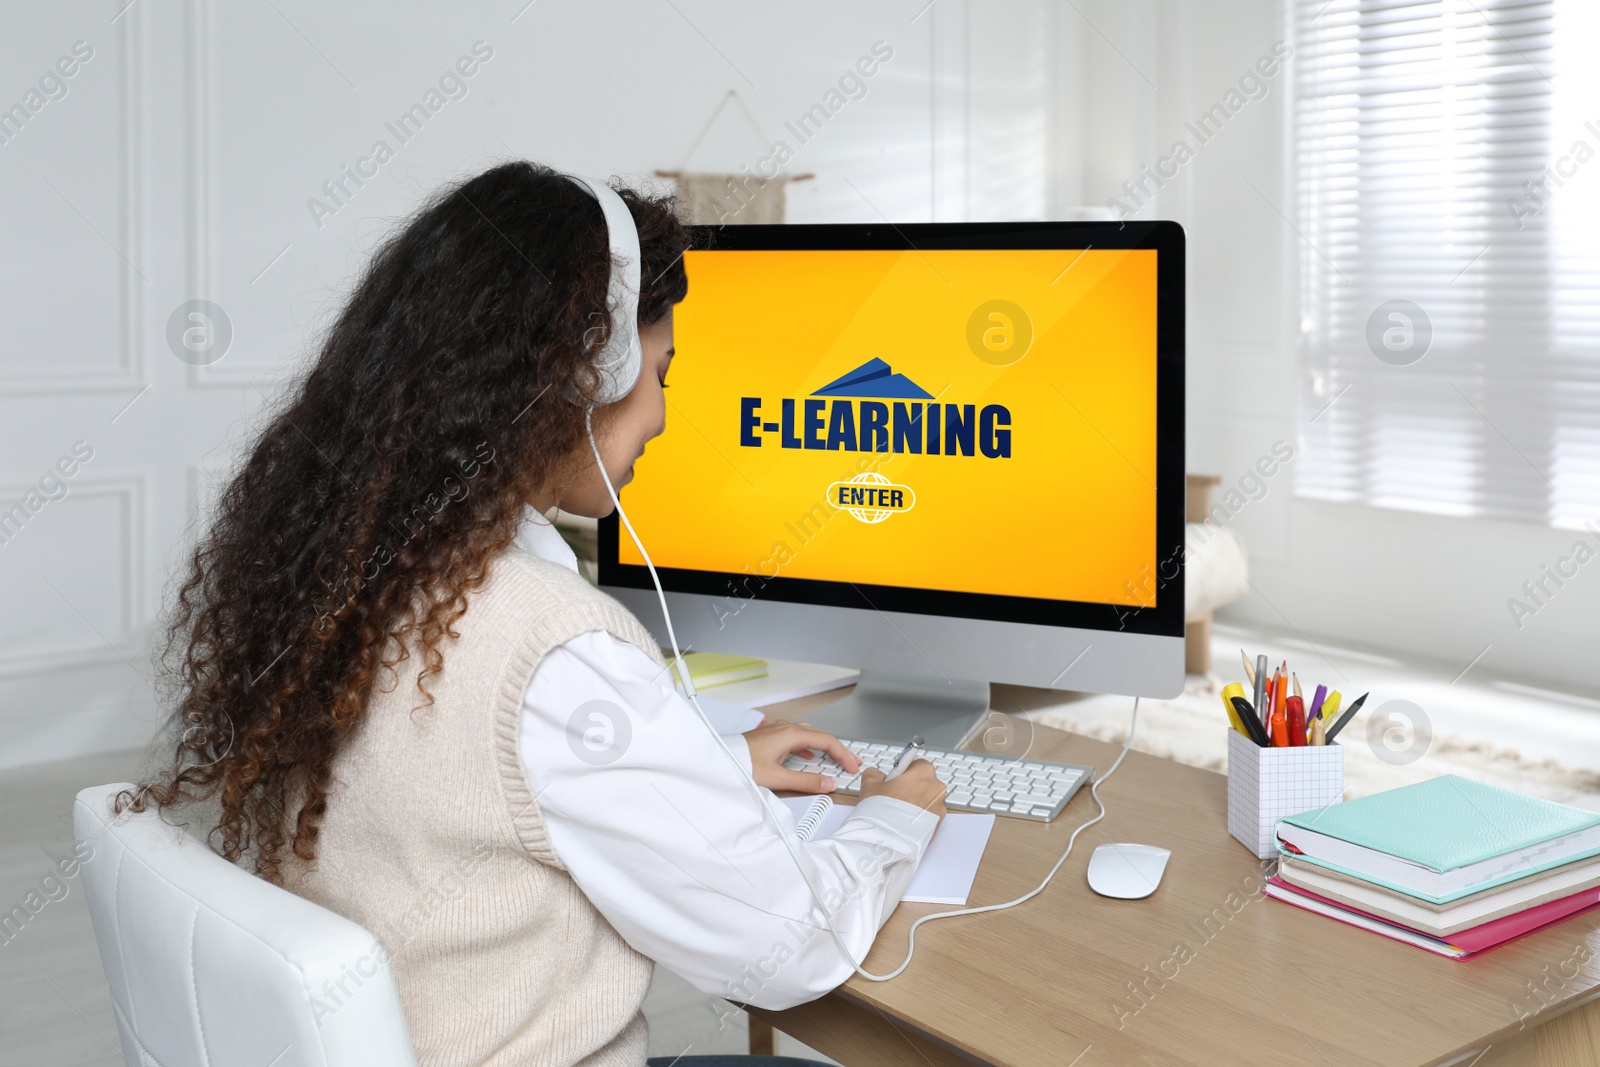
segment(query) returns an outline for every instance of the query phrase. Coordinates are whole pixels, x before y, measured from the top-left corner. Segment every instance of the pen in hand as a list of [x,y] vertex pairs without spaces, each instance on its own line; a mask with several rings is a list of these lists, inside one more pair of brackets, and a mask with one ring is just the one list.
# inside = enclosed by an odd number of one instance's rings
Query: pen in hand
[[921,735],[914,735],[897,757],[889,772],[885,776],[885,780],[891,780],[899,776],[925,750],[925,742]]

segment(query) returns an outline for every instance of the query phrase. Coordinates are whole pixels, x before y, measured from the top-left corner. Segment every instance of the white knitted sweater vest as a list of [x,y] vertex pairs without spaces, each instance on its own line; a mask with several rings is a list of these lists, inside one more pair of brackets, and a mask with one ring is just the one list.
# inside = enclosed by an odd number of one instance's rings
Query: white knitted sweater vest
[[[519,720],[525,690],[543,654],[583,632],[605,630],[661,661],[654,640],[626,609],[567,569],[511,547],[494,560],[486,585],[468,595],[468,610],[453,626],[460,636],[442,641],[443,670],[425,683],[435,699],[427,708],[415,682],[420,660],[415,650],[371,693],[365,719],[339,756],[312,866],[285,866],[288,888],[366,927],[381,943],[394,973],[422,1067],[571,1065],[640,1067],[645,1060],[646,1026],[640,1010],[654,965],[628,945],[581,892],[550,846],[536,797],[529,787],[518,753]],[[357,975],[330,996],[360,996]]]

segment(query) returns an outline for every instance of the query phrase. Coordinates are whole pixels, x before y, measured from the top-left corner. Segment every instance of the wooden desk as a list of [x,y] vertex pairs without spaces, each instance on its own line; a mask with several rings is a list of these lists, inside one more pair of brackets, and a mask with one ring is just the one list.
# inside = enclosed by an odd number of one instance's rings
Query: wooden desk
[[[1080,836],[1073,853],[1044,894],[1012,910],[924,925],[912,966],[898,979],[879,984],[856,977],[817,1002],[782,1012],[752,1010],[757,1017],[850,1067],[941,1067],[972,1064],[1101,1067],[1105,1065],[1447,1065],[1466,1067],[1593,1067],[1600,1059],[1600,913],[1590,912],[1467,961],[1453,961],[1263,897],[1263,864],[1226,833],[1226,777],[1134,751],[1101,792],[1109,814]],[[1011,900],[1034,887],[1059,856],[1071,831],[1097,810],[1087,788],[1049,825],[999,817],[970,899],[973,905]],[[1087,888],[1084,871],[1093,848],[1108,841],[1135,841],[1170,847],[1173,854],[1159,890],[1142,901],[1098,898]],[[995,716],[1012,736],[996,749],[1109,768],[1119,747],[1008,717]],[[901,904],[881,933],[863,966],[879,974],[900,965],[911,919],[945,907]],[[766,709],[773,716],[800,719],[847,689]]]

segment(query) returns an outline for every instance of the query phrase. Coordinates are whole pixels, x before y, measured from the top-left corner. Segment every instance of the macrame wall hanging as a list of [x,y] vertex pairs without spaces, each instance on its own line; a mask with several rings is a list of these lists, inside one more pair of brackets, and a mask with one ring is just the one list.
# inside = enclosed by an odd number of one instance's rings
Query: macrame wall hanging
[[[789,183],[812,179],[814,174],[784,174],[781,167],[791,153],[786,143],[766,138],[753,114],[735,90],[729,90],[690,147],[677,170],[656,170],[655,175],[676,181],[684,220],[689,223],[728,224],[782,223],[786,220],[786,188]],[[731,100],[738,105],[756,139],[759,151],[736,172],[691,170],[691,161]]]

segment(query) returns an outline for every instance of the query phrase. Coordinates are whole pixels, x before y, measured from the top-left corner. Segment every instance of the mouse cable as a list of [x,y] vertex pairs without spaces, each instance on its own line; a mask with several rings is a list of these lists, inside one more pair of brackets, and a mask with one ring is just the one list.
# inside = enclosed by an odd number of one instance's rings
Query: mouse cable
[[675,636],[663,589],[651,560],[620,502],[593,434],[591,405],[586,411],[586,432],[601,476],[618,515],[646,565],[657,593],[674,658],[675,672],[683,682],[685,695],[739,774],[750,788],[795,864],[835,943],[854,972],[871,981],[879,982],[891,980],[905,971],[914,956],[916,930],[924,923],[932,920],[1004,910],[1022,904],[1041,893],[1067,859],[1079,834],[1105,817],[1106,809],[1097,792],[1099,786],[1114,774],[1131,747],[1136,729],[1139,698],[1135,698],[1128,738],[1109,770],[1090,784],[1090,793],[1100,811],[1096,816],[1077,827],[1069,838],[1065,850],[1041,883],[1028,893],[1009,902],[924,915],[913,923],[908,934],[908,950],[904,961],[891,973],[880,975],[863,970],[832,921],[832,916],[795,842],[779,821],[774,806],[766,801],[766,793],[717,730],[700,704]]
[[1027,893],[1011,901],[929,914],[914,921],[908,932],[908,948],[904,960],[895,970],[883,975],[872,974],[857,966],[855,971],[871,981],[886,981],[897,977],[907,969],[914,955],[916,930],[924,923],[937,920],[1004,910],[1024,903],[1043,891],[1069,856],[1080,833],[1103,819],[1106,814],[1105,805],[1098,795],[1097,788],[1113,775],[1130,749],[1136,728],[1139,698],[1135,697],[1130,723],[1129,736],[1116,759],[1105,774],[1091,781],[1090,793],[1099,810],[1097,815],[1077,827],[1069,837],[1065,850],[1039,885]]

